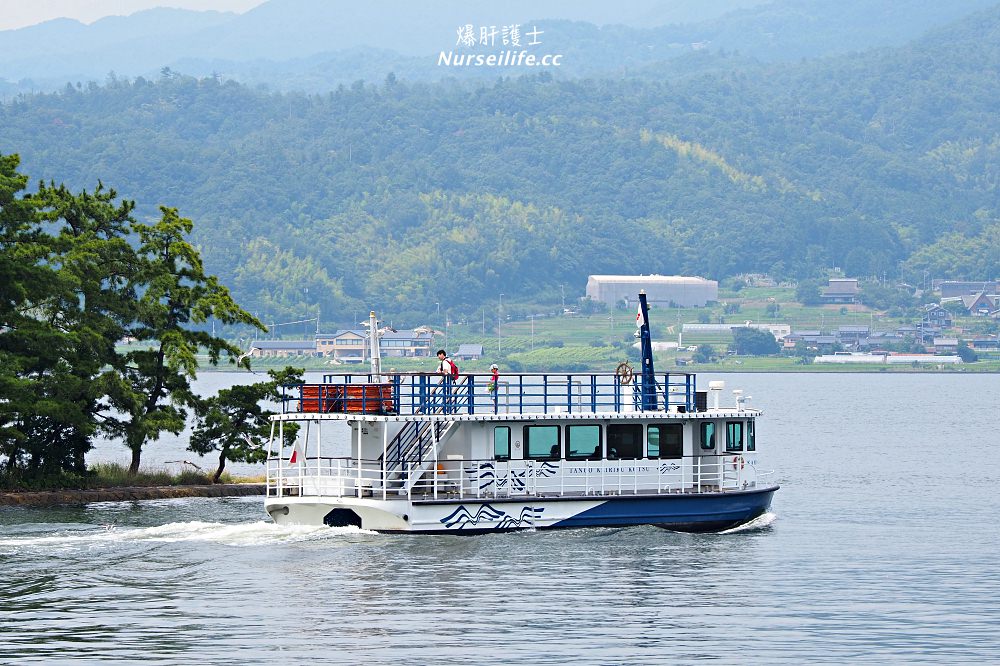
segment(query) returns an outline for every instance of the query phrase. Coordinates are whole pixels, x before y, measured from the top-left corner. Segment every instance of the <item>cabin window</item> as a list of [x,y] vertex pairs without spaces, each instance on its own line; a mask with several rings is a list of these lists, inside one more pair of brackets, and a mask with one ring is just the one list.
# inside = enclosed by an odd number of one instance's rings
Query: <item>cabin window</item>
[[743,422],[727,422],[726,451],[743,451]]
[[565,458],[569,460],[598,460],[602,459],[601,427],[597,425],[575,425],[566,427],[566,453]]
[[654,424],[647,427],[647,457],[651,459],[674,459],[683,457],[683,424]]
[[560,449],[559,426],[545,425],[524,426],[524,434],[526,457],[530,459],[555,460],[560,459]]
[[747,431],[746,436],[746,451],[755,451],[755,422],[752,420],[748,420],[746,424]]
[[607,459],[638,459],[642,457],[642,424],[609,424],[607,428]]
[[716,443],[715,438],[715,432],[716,428],[714,422],[702,422],[700,426],[700,438],[701,448],[704,450],[715,450]]
[[511,432],[509,427],[504,426],[494,428],[494,456],[495,460],[510,460],[510,450]]

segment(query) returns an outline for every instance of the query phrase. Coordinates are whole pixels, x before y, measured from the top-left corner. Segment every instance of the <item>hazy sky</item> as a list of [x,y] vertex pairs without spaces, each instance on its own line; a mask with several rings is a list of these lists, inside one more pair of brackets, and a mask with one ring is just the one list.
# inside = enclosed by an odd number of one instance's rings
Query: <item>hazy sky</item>
[[102,17],[114,15],[128,15],[144,9],[155,7],[172,7],[201,10],[216,10],[242,12],[255,6],[262,4],[265,0],[0,0],[0,30],[4,30],[28,26],[59,17],[73,18],[89,24]]

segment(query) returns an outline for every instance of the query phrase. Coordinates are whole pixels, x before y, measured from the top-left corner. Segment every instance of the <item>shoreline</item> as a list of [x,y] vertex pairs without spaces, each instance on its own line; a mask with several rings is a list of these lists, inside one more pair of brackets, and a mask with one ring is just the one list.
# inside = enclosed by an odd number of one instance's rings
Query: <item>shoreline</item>
[[177,486],[139,486],[93,489],[30,491],[0,491],[0,507],[45,507],[70,504],[85,504],[95,502],[134,501],[177,498],[200,497],[218,497],[261,496],[265,495],[265,483],[232,483],[228,484]]

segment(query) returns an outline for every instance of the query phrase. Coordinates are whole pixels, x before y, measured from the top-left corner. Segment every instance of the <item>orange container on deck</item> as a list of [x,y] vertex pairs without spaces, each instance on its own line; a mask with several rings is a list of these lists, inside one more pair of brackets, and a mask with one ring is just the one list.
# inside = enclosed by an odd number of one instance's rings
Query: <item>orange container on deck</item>
[[392,386],[388,384],[359,383],[336,385],[329,384],[305,385],[301,386],[301,411],[312,413],[360,413],[383,414],[395,413],[392,397]]

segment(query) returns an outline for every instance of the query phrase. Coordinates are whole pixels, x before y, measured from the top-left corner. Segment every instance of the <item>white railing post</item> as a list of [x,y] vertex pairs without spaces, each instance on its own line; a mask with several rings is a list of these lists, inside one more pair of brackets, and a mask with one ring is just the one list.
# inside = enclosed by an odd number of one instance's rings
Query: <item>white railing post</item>
[[358,428],[357,449],[357,470],[355,488],[355,494],[358,498],[362,498],[362,454],[361,437],[360,424]]
[[383,500],[387,499],[388,485],[388,475],[387,471],[389,462],[387,456],[388,434],[388,420],[384,423],[383,432],[383,446],[382,463],[380,471],[382,488],[383,488]]

